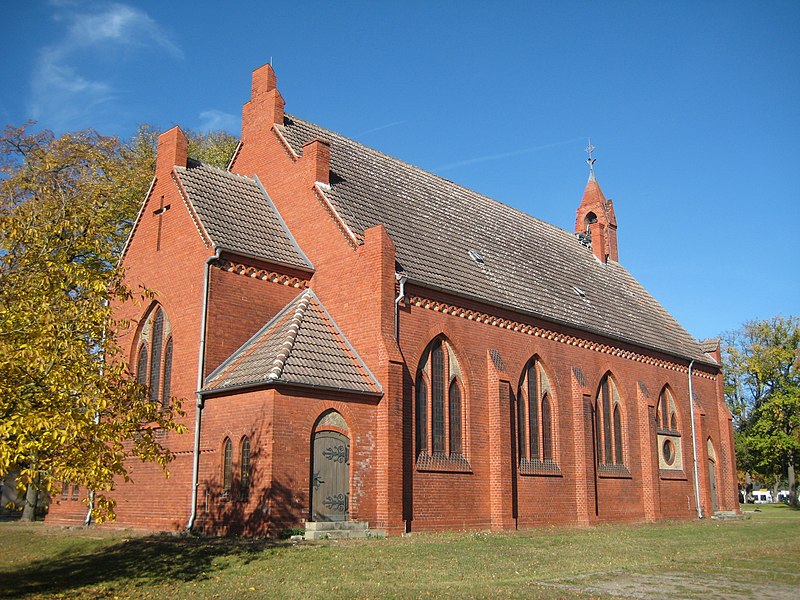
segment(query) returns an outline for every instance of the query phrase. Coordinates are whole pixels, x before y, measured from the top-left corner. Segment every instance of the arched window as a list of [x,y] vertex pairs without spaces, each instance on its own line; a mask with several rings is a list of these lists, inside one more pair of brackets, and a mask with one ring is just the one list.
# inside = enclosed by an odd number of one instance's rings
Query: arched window
[[232,444],[230,438],[226,437],[223,444],[222,478],[222,496],[227,499],[230,495],[232,484],[233,467],[232,462]]
[[148,376],[147,367],[147,344],[141,344],[138,355],[136,381],[142,385],[147,385]]
[[151,365],[149,381],[150,400],[154,402],[158,401],[161,370],[161,362],[163,347],[164,317],[161,308],[156,308],[152,331],[151,354],[150,366]]
[[545,393],[542,399],[542,456],[543,460],[548,461],[553,460],[552,422],[549,395]]
[[461,394],[457,379],[453,377],[449,390],[449,451],[450,455],[461,455],[462,451],[461,438]]
[[240,500],[245,501],[249,500],[250,476],[250,441],[248,437],[244,436],[241,441],[240,462],[240,487],[239,494]]
[[683,470],[681,434],[675,402],[669,389],[666,385],[660,392],[656,409],[656,419],[659,466],[660,470]]
[[164,406],[168,406],[171,395],[171,378],[172,362],[173,344],[171,336],[165,345],[164,358],[163,381],[162,394],[161,401]]
[[535,357],[529,361],[523,370],[518,389],[516,410],[517,418],[517,447],[522,474],[539,474],[558,471],[555,465],[556,461],[552,395],[551,385],[539,358]]
[[424,352],[415,379],[415,446],[417,453],[417,466],[419,470],[433,469],[465,471],[469,468],[465,458],[466,441],[464,434],[465,406],[464,388],[460,366],[451,347],[447,341],[440,337],[435,339]]
[[159,402],[167,407],[171,393],[171,377],[173,354],[173,339],[171,335],[171,326],[164,310],[156,304],[146,317],[139,333],[136,347],[138,351],[136,357],[136,382],[147,386],[147,397],[153,402]]
[[596,427],[597,461],[599,465],[624,465],[624,445],[621,401],[616,386],[608,373],[603,378],[599,387],[595,405]]
[[427,414],[427,402],[428,394],[426,382],[422,372],[417,374],[416,385],[416,454],[424,453],[428,453]]

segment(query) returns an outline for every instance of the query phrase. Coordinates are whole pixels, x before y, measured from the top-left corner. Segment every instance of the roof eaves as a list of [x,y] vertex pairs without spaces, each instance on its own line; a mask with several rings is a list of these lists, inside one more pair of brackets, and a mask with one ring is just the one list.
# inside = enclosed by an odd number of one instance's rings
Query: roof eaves
[[205,388],[199,392],[201,396],[205,397],[219,395],[224,395],[233,392],[237,392],[249,390],[264,389],[272,387],[284,386],[333,392],[342,392],[350,394],[354,393],[374,397],[379,397],[383,396],[383,391],[374,391],[317,384],[300,382],[293,382],[276,379],[269,379],[252,382],[232,385],[227,387]]

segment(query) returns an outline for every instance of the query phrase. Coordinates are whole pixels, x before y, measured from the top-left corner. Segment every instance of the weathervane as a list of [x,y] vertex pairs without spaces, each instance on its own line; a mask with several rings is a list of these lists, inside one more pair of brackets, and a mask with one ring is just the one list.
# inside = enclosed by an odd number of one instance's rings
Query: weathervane
[[595,149],[591,142],[591,137],[588,140],[588,145],[585,149],[588,155],[588,157],[586,161],[590,168],[590,176],[594,179],[594,172],[593,167],[596,160],[592,156],[592,154]]

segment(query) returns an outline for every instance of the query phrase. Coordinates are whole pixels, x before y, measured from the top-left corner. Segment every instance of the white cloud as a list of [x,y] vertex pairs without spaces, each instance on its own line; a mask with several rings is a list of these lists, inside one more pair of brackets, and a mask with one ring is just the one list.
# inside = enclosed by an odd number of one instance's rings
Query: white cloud
[[33,118],[54,129],[83,128],[100,105],[106,105],[119,98],[111,81],[92,77],[87,72],[92,59],[91,52],[108,59],[118,50],[126,50],[129,56],[145,48],[157,48],[174,59],[181,59],[183,54],[156,22],[141,10],[119,3],[106,3],[87,6],[63,1],[50,3],[57,11],[53,16],[54,20],[66,24],[66,30],[62,39],[41,49],[31,80],[31,96],[29,111]]
[[198,126],[198,131],[219,131],[223,130],[234,135],[239,135],[240,125],[240,117],[215,109],[199,112],[200,122]]

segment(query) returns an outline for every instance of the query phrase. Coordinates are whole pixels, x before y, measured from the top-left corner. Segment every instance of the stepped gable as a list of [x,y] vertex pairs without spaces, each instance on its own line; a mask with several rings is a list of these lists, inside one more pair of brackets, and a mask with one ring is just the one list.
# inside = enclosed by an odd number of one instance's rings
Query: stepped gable
[[285,115],[283,125],[275,125],[297,155],[302,155],[302,145],[317,137],[330,143],[331,159],[330,188],[321,189],[354,234],[362,239],[365,229],[384,223],[397,248],[397,259],[410,282],[484,302],[676,356],[716,364],[700,345],[639,283],[626,269],[613,259],[604,264],[575,235],[459,185],[291,115]]
[[380,385],[335,324],[311,289],[303,292],[215,370],[206,379],[205,391],[221,391],[232,388],[255,387],[276,383],[289,384],[371,394],[381,393]]
[[307,271],[312,270],[312,266],[297,245],[262,186],[256,179],[239,175],[190,159],[186,167],[176,166],[175,172],[193,207],[215,247]]

